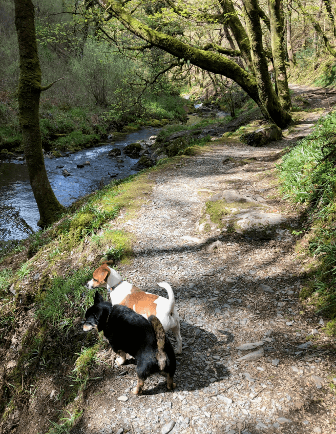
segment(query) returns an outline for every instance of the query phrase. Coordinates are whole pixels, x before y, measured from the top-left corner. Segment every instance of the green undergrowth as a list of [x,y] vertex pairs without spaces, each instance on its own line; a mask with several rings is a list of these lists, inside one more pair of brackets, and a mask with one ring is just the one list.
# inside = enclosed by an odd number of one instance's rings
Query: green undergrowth
[[57,276],[52,279],[45,279],[44,285],[40,285],[40,291],[37,298],[37,315],[42,323],[52,324],[54,326],[67,326],[72,325],[73,319],[83,315],[87,307],[93,302],[94,290],[89,290],[84,286],[87,281],[91,279],[93,270],[87,267],[78,270],[71,274],[70,273],[65,277],[61,277]]
[[[308,240],[308,253],[317,260],[317,265],[311,274],[311,279],[300,295],[314,306],[316,310],[332,319],[336,318],[336,111],[322,118],[316,126],[312,134],[298,143],[288,154],[284,156],[282,164],[278,167],[284,195],[295,202],[306,204],[307,221],[309,225]],[[326,330],[329,334],[336,334],[335,320],[327,325]]]
[[[296,54],[296,65],[289,70],[289,78],[291,82],[308,85],[313,85],[321,87],[334,86],[336,83],[336,65],[335,58],[323,50],[317,55],[314,51],[313,47],[309,47],[299,50]],[[306,72],[303,75],[302,71]]]

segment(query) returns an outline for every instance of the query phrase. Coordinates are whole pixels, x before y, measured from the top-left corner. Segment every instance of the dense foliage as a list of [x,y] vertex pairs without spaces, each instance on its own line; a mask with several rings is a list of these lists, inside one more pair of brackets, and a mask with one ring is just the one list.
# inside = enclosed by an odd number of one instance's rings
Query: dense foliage
[[[312,279],[308,287],[303,290],[302,294],[304,298],[311,297],[311,302],[317,306],[319,310],[331,316],[336,317],[336,197],[336,112],[333,112],[320,120],[312,134],[302,141],[285,157],[280,169],[280,175],[284,191],[288,197],[295,201],[307,204],[308,224],[307,230],[313,227],[313,231],[308,230],[309,238],[309,250],[312,256],[317,259],[317,264],[312,273]],[[331,332],[334,326],[331,322],[329,328]]]

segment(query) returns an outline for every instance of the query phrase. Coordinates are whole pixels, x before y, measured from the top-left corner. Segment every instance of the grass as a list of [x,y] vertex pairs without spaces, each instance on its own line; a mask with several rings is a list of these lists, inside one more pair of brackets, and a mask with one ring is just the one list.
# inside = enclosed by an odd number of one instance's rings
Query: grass
[[[311,135],[304,139],[283,158],[282,164],[278,167],[284,195],[293,201],[306,204],[307,223],[309,227],[308,244],[308,254],[315,258],[317,264],[313,271],[311,279],[301,293],[302,297],[308,299],[309,303],[315,306],[316,311],[325,315],[332,319],[336,318],[336,192],[336,112],[333,112],[320,120]],[[326,330],[329,334],[336,334],[335,320],[327,325]]]
[[1,293],[7,289],[9,287],[11,278],[12,276],[12,270],[6,268],[0,271],[0,291]]
[[74,318],[79,315],[83,315],[87,306],[93,303],[94,290],[90,290],[85,287],[85,283],[92,277],[92,270],[88,268],[83,268],[76,271],[71,275],[66,277],[57,277],[53,278],[43,291],[40,292],[37,314],[42,323],[62,327],[71,325]]

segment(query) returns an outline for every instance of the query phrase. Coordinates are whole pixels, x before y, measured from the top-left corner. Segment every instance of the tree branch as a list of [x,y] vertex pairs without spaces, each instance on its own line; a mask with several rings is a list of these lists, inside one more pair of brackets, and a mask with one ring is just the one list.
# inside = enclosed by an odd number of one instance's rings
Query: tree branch
[[210,50],[214,50],[218,52],[219,53],[227,55],[233,57],[237,57],[241,55],[241,54],[240,50],[236,50],[225,48],[214,43],[208,43],[201,49],[206,51]]
[[41,92],[44,91],[48,90],[50,88],[57,82],[65,78],[63,77],[62,77],[58,79],[46,86],[41,86],[40,89]]

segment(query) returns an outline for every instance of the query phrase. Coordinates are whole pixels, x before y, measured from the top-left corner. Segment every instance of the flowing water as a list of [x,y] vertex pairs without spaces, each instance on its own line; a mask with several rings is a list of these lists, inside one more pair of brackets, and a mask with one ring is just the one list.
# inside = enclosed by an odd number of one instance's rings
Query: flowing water
[[[139,159],[133,159],[123,154],[123,148],[128,144],[141,140],[146,140],[152,135],[157,133],[158,129],[146,129],[130,134],[120,142],[103,144],[100,146],[84,150],[58,158],[45,158],[45,164],[50,183],[57,198],[62,205],[68,206],[81,197],[96,190],[109,183],[114,179],[122,179],[137,172],[133,167]],[[26,163],[15,160],[0,162],[0,241],[17,240],[26,238],[32,233],[38,230],[39,213],[29,181]],[[108,152],[113,148],[120,148],[122,155],[118,157],[109,157]],[[76,165],[82,165],[87,162],[91,163],[80,168]],[[64,176],[63,170],[68,172],[71,176]]]

